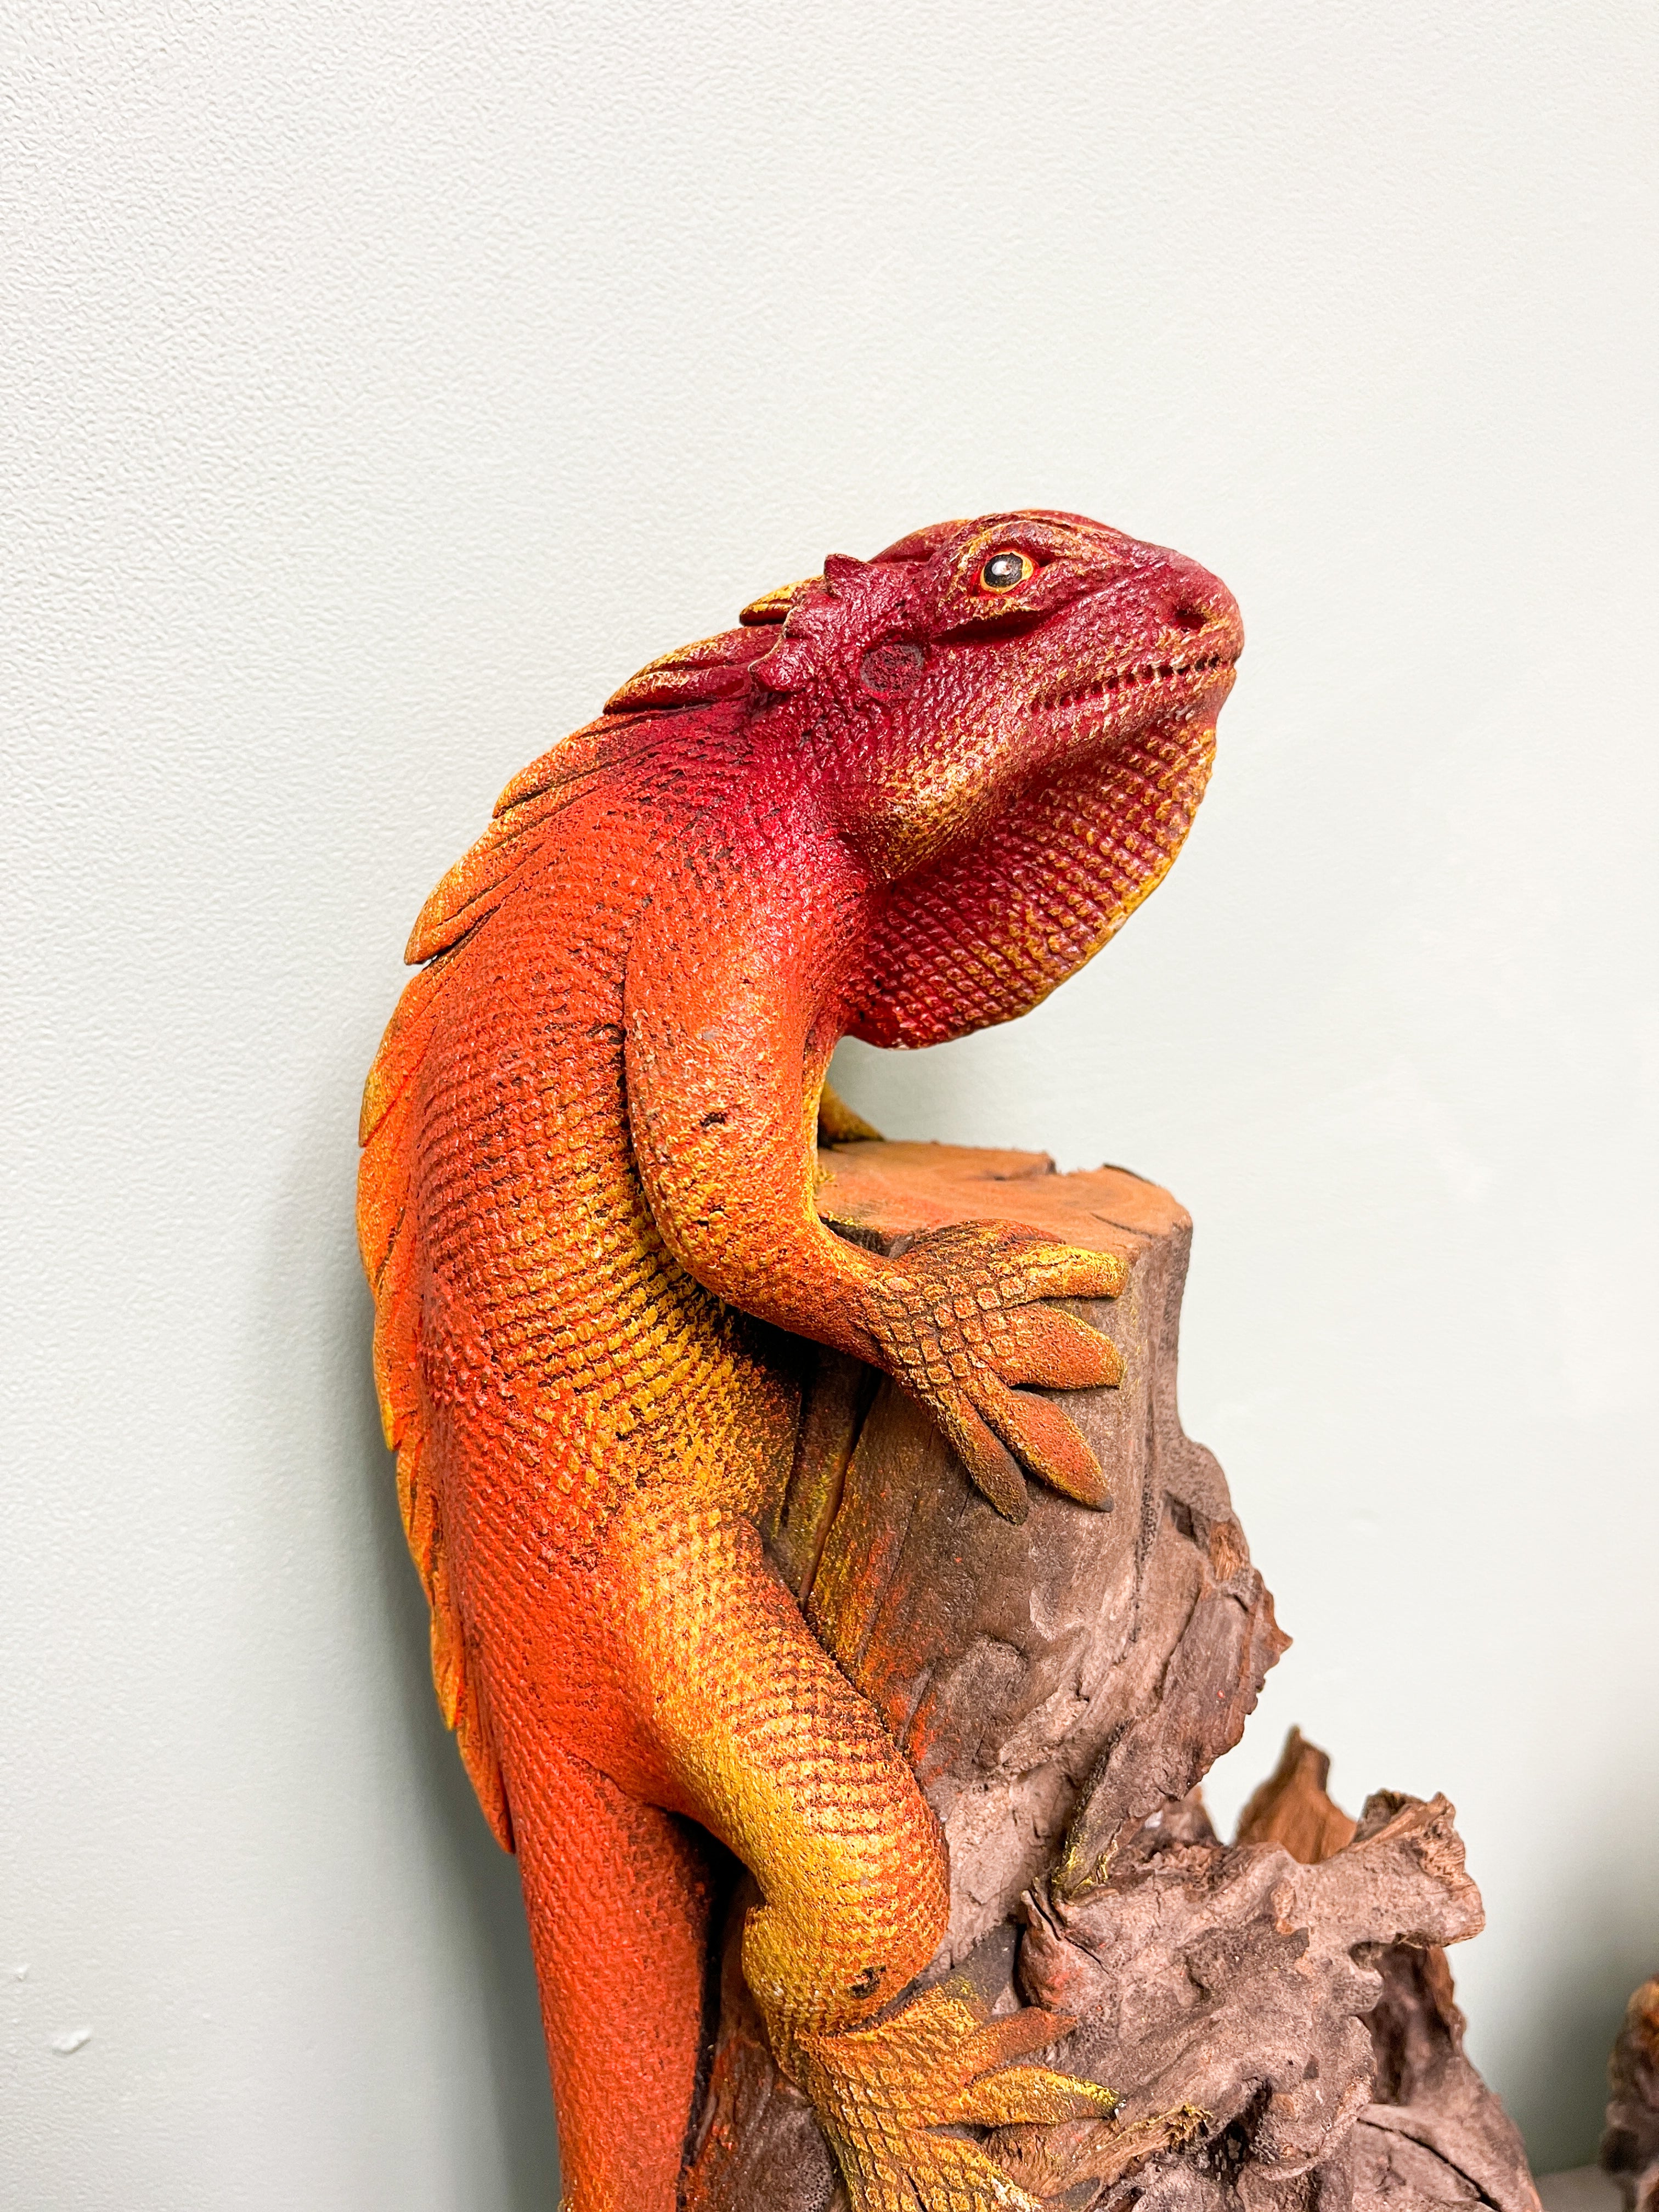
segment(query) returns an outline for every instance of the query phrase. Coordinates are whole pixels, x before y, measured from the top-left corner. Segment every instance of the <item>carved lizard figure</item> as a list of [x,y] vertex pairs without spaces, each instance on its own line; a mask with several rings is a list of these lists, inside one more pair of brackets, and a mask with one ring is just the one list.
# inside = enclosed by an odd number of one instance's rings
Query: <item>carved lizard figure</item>
[[966,2130],[1104,2111],[1110,2094],[1028,2061],[1069,2024],[1039,2009],[986,2021],[952,1985],[908,1994],[946,1925],[949,1871],[941,1830],[882,1722],[825,1656],[769,1560],[759,1531],[790,1474],[803,1336],[872,1363],[928,1408],[994,1508],[1020,1516],[1027,1472],[1085,1504],[1102,1502],[1099,1468],[1058,1406],[1021,1386],[1089,1387],[1117,1379],[1105,1338],[1047,1301],[1115,1294],[1121,1263],[991,1222],[942,1229],[884,1258],[834,1235],[815,1212],[815,1131],[849,1131],[823,1080],[839,1037],[919,1047],[1024,1013],[1101,947],[1170,866],[1203,791],[1243,634],[1231,596],[1190,561],[1078,516],[1030,511],[940,525],[754,602],[735,630],[658,659],[506,789],[488,832],[441,883],[414,927],[409,983],[368,1079],[359,1232],[376,1304],[376,1376],[410,1541],[428,1589],[439,1698],[497,1837],[517,1850],[543,1998],[569,2212],[672,2212],[696,2087],[705,1998],[711,1833],[757,1877],[743,1964],[781,2064],[813,2100],[859,2212],[976,2212],[1033,2204]]

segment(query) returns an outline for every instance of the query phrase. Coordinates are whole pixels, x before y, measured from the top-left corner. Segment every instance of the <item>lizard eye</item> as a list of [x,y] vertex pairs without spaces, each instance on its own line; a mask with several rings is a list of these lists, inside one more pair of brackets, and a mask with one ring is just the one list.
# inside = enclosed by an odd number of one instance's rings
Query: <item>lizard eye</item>
[[1005,548],[994,553],[983,563],[976,580],[981,591],[998,595],[1011,592],[1026,581],[1036,572],[1036,563],[1028,554]]

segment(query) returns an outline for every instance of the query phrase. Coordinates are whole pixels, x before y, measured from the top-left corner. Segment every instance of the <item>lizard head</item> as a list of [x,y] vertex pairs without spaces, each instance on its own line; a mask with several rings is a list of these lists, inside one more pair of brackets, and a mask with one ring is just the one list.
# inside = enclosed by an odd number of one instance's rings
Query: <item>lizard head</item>
[[740,628],[660,657],[614,694],[603,720],[526,771],[501,799],[507,813],[621,741],[633,746],[640,717],[714,708],[759,768],[769,758],[784,788],[809,795],[817,824],[857,857],[879,897],[864,965],[843,1010],[849,1031],[879,1045],[924,1045],[1023,1013],[1093,956],[1163,878],[1181,847],[1208,780],[1218,714],[1231,689],[1243,635],[1236,602],[1217,578],[1183,556],[1075,514],[1030,509],[941,524],[906,537],[870,562],[831,556],[820,575],[771,592],[744,609]]
[[1183,556],[1074,514],[1031,509],[941,524],[904,538],[870,562],[830,556],[821,574],[750,602],[736,629],[662,654],[618,688],[600,717],[528,765],[501,793],[489,830],[442,881],[417,920],[406,957],[422,962],[449,948],[487,915],[523,870],[533,833],[595,775],[656,750],[658,733],[704,721],[757,773],[743,786],[767,807],[800,805],[803,824],[855,855],[875,892],[863,973],[843,1008],[853,1032],[876,1043],[924,1044],[1025,1012],[1103,945],[1168,871],[1202,796],[1243,635],[1236,603],[1217,579]]
[[1151,747],[1209,758],[1217,714],[1231,688],[1243,637],[1237,607],[1224,586],[1191,560],[1079,516],[1030,510],[943,524],[905,538],[869,562],[831,556],[819,577],[772,594],[744,609],[744,623],[775,629],[775,641],[749,665],[755,713],[787,728],[812,757],[813,781],[842,836],[880,881],[908,877],[980,839],[991,823],[1036,788],[1105,779]]

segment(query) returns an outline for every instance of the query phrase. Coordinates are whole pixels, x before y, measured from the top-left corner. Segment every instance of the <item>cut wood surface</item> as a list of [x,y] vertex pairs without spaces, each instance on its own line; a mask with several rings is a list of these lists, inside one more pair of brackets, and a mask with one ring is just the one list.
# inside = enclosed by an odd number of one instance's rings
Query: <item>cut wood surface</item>
[[[1115,2119],[1002,2130],[994,2148],[1030,2200],[1081,2212],[1145,2198],[1175,2212],[1389,2204],[1394,2212],[1485,2202],[1501,2212],[1538,2212],[1517,2136],[1465,2058],[1443,1947],[1477,1931],[1481,1911],[1446,1803],[1378,1794],[1355,1824],[1325,1796],[1322,1755],[1295,1738],[1231,1847],[1215,1838],[1196,1790],[1210,1764],[1234,1744],[1285,1642],[1212,1455],[1182,1434],[1176,1401],[1178,1322],[1192,1224],[1170,1194],[1119,1168],[1058,1176],[1044,1155],[861,1141],[825,1149],[819,1211],[842,1234],[889,1251],[924,1229],[968,1219],[1008,1220],[1126,1260],[1122,1295],[1077,1308],[1118,1346],[1124,1371],[1118,1386],[1062,1397],[1109,1478],[1109,1509],[1091,1510],[1033,1483],[1026,1520],[1009,1522],[968,1484],[933,1425],[895,1389],[853,1361],[821,1353],[806,1395],[793,1474],[769,1540],[778,1565],[827,1650],[883,1714],[944,1826],[951,1856],[951,1919],[932,1975],[956,1974],[988,2012],[1038,2002],[1079,2020],[1055,2062],[1121,2092]],[[811,2107],[774,2066],[736,1962],[746,1884],[727,1916],[712,2066],[684,2179],[687,2212],[841,2212],[847,2200]]]

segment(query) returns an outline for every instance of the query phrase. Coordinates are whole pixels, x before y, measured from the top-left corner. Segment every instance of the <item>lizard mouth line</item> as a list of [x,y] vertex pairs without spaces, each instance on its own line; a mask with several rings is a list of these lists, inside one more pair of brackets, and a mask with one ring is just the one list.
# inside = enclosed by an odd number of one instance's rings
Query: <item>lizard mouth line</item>
[[1190,659],[1175,656],[1164,660],[1147,662],[1115,672],[1089,684],[1043,696],[1036,703],[1038,712],[1054,712],[1113,702],[1180,678],[1195,678],[1235,667],[1237,653],[1218,652]]

